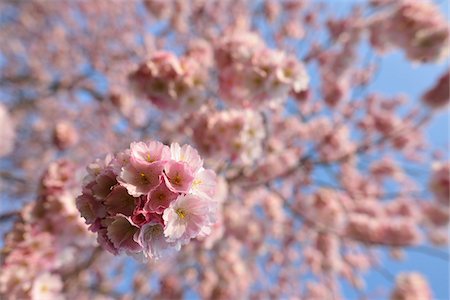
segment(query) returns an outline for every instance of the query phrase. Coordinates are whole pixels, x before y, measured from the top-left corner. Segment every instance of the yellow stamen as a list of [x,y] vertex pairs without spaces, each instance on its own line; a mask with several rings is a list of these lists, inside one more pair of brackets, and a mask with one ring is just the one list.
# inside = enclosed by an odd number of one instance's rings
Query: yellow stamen
[[177,209],[176,212],[180,219],[184,219],[186,217],[186,213],[185,211],[181,209]]
[[149,181],[146,175],[147,174],[141,173],[140,172],[141,180],[142,182],[146,184],[147,183],[149,183]]
[[180,174],[175,174],[177,175],[173,178],[172,182],[173,180],[173,184],[177,185],[181,185],[182,178],[180,178],[182,177],[178,175]]
[[162,194],[159,194],[157,198],[161,201],[163,201],[165,198],[165,194],[161,193]]
[[193,181],[193,185],[196,186],[200,185],[204,182],[202,180],[198,179]]

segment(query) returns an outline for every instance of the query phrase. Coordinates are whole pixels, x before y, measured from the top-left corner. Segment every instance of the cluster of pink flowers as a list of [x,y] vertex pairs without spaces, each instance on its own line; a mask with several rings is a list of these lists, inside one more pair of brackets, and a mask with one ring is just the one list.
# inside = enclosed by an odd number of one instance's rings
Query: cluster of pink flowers
[[433,298],[431,290],[425,278],[419,273],[412,272],[410,273],[402,273],[397,276],[396,280],[396,284],[394,289],[391,295],[391,300],[430,300]]
[[420,240],[420,235],[416,223],[409,219],[398,219],[387,222],[383,221],[385,219],[374,219],[374,218],[364,214],[354,214],[349,217],[349,219],[345,229],[345,234],[352,239],[372,244],[383,244],[397,246],[416,245]]
[[382,12],[374,18],[369,27],[372,45],[377,49],[384,51],[392,47],[397,47],[403,49],[410,60],[426,62],[440,60],[449,54],[449,27],[445,18],[431,1],[402,0],[395,3],[392,11]]
[[217,41],[214,48],[216,62],[219,74],[219,93],[223,100],[234,106],[245,107],[259,107],[275,100],[284,100],[291,91],[297,93],[306,90],[309,80],[307,73],[302,63],[294,56],[288,55],[281,51],[267,48],[263,41],[256,34],[248,32],[232,32]]
[[228,158],[237,163],[245,164],[250,164],[256,160],[262,153],[262,142],[265,136],[263,120],[260,114],[250,109],[238,110],[210,111],[205,108],[192,116],[193,139],[200,151],[210,156],[223,157]]
[[63,299],[61,294],[63,286],[61,274],[74,268],[80,260],[80,255],[78,251],[93,247],[95,240],[93,236],[79,217],[75,204],[74,190],[76,183],[74,176],[75,170],[74,165],[66,161],[58,161],[50,165],[41,180],[39,198],[24,207],[20,214],[20,218],[14,225],[13,230],[6,234],[2,251],[4,258],[1,264],[0,281],[0,298],[11,299]]
[[179,249],[181,245],[187,244],[191,239],[208,235],[216,220],[218,202],[214,199],[216,186],[216,174],[211,170],[203,168],[203,162],[195,149],[188,145],[181,146],[175,142],[169,146],[156,141],[130,143],[130,148],[113,156],[108,156],[103,160],[97,160],[88,166],[82,195],[77,198],[77,206],[92,232],[98,232],[98,242],[107,250],[116,255],[123,252],[139,258],[159,258],[166,249],[172,248]]
[[14,126],[12,120],[6,107],[0,103],[0,123],[2,127],[0,134],[0,157],[9,154],[12,150],[14,145],[15,133]]
[[[415,245],[421,242],[422,236],[419,230],[420,214],[411,200],[400,198],[382,205],[375,200],[371,200],[366,198],[365,201],[359,201],[352,204],[351,212],[349,214],[344,227],[344,234],[351,239],[371,244],[378,244],[396,246],[402,246]],[[391,221],[385,223],[386,218]]]
[[160,109],[167,110],[179,110],[179,109],[191,111],[199,107],[206,99],[205,87],[207,74],[207,69],[195,57],[185,56],[178,58],[171,53],[161,51],[153,54],[148,61],[142,64],[134,71],[129,76],[129,80],[132,87],[138,95],[146,98]]

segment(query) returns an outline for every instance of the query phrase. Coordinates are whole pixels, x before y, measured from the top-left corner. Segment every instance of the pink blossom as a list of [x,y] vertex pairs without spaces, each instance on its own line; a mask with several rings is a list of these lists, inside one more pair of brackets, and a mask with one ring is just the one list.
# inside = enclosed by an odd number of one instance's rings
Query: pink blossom
[[418,273],[412,272],[410,273],[402,273],[397,276],[394,290],[392,292],[390,300],[432,300],[432,294],[429,286],[427,282],[423,276]]
[[178,197],[178,193],[175,192],[168,188],[165,180],[161,179],[159,185],[152,190],[148,195],[148,200],[146,204],[145,209],[149,211],[154,212],[161,214],[168,206],[169,208],[170,203]]
[[198,153],[194,148],[187,144],[182,147],[177,143],[172,143],[170,146],[171,158],[176,161],[185,162],[191,169],[192,173],[196,173],[203,164],[203,162],[200,157]]
[[31,291],[31,299],[35,300],[46,299],[64,299],[62,294],[63,283],[61,279],[58,275],[48,273],[44,273],[36,278],[33,284]]
[[53,138],[54,142],[59,149],[63,150],[75,145],[78,141],[79,139],[77,131],[73,124],[69,122],[61,121],[56,124],[54,131]]
[[159,180],[163,170],[164,166],[164,162],[159,161],[149,164],[151,165],[145,165],[133,166],[131,163],[123,168],[118,179],[119,183],[127,189],[129,194],[135,197],[147,194],[148,193],[159,184]]
[[88,173],[83,180],[85,184],[86,183],[93,181],[102,171],[106,169],[106,168],[111,162],[113,158],[111,155],[107,155],[102,159],[98,158],[93,162],[89,164],[86,168],[87,173]]
[[201,197],[208,197],[212,198],[216,193],[216,189],[217,181],[215,172],[209,169],[201,168],[194,176],[191,189],[192,193]]
[[122,214],[128,217],[131,216],[134,210],[136,200],[133,196],[129,195],[126,188],[122,186],[117,186],[112,189],[110,194],[106,197],[104,202],[107,212],[111,215]]
[[134,234],[138,233],[139,228],[135,226],[130,222],[126,216],[118,215],[113,217],[110,223],[107,227],[107,236],[112,243],[116,249],[122,249],[126,251],[137,252],[141,250],[141,246],[134,241]]
[[143,249],[144,256],[148,258],[157,259],[161,258],[164,250],[165,250],[172,246],[166,241],[164,234],[164,228],[163,224],[156,222],[151,222],[146,224],[140,229],[138,237],[138,242]]
[[166,164],[164,171],[164,179],[168,188],[174,192],[183,193],[187,193],[190,189],[194,179],[194,177],[188,165],[183,162],[171,161]]
[[437,201],[440,203],[448,206],[450,202],[450,162],[444,163],[435,163],[432,168],[433,173],[432,174],[429,185],[431,191],[434,195]]
[[441,205],[438,203],[424,203],[423,208],[424,219],[434,226],[445,226],[449,223],[450,219],[450,212]]
[[435,85],[425,92],[422,98],[423,102],[428,106],[434,109],[444,108],[449,102],[450,100],[450,70],[449,70],[439,78]]
[[170,158],[169,148],[160,142],[156,141],[150,141],[149,143],[139,142],[135,142],[131,143],[130,147],[131,151],[131,159],[132,163],[138,164],[150,164],[156,161],[166,160]]
[[153,221],[161,219],[161,215],[158,214],[153,212],[148,211],[143,208],[136,207],[131,218],[132,223],[136,226],[141,227],[146,224]]
[[164,211],[163,217],[165,224],[164,234],[170,242],[180,242],[181,244],[185,244],[192,238],[199,234],[202,230],[204,226],[209,226],[211,217],[213,217],[209,215],[210,211],[209,204],[207,199],[192,195],[184,195],[179,197],[170,204],[169,208]]
[[81,195],[77,197],[76,202],[77,207],[80,212],[82,217],[86,219],[86,224],[92,224],[98,219],[104,218],[106,216],[106,212],[105,207],[102,206],[100,202],[92,196],[89,192],[86,192]]
[[97,241],[103,249],[104,249],[115,255],[118,255],[119,253],[118,249],[115,247],[113,243],[108,236],[106,227],[101,229],[97,231]]
[[113,187],[113,186],[117,184],[117,182],[115,174],[109,170],[106,170],[101,173],[97,175],[95,181],[90,187],[92,190],[93,195],[98,199],[102,199],[109,195]]

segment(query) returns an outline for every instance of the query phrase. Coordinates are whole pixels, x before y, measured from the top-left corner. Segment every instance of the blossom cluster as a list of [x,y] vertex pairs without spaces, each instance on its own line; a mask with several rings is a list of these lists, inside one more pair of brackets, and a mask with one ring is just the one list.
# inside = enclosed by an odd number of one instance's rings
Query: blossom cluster
[[187,55],[180,58],[169,52],[160,51],[153,54],[148,61],[138,66],[138,68],[129,75],[129,82],[137,94],[148,99],[157,107],[164,110],[193,110],[199,107],[206,99],[205,87],[207,74],[207,70],[193,55],[192,57]]
[[355,240],[356,240],[368,243],[383,244],[396,246],[415,245],[420,241],[420,235],[416,223],[409,219],[403,219],[393,220],[389,222],[383,222],[382,219],[374,219],[364,214],[353,214],[349,219],[345,229],[345,234]]
[[214,171],[203,168],[203,162],[196,150],[190,146],[173,143],[169,147],[157,141],[131,143],[130,148],[113,156],[108,155],[104,160],[97,160],[87,167],[88,174],[85,179],[82,194],[77,199],[77,206],[92,231],[98,233],[98,242],[107,250],[116,255],[122,252],[141,259],[150,258],[155,259],[160,258],[164,251],[170,249],[179,249],[181,245],[187,244],[191,239],[208,235],[216,221],[217,203],[214,198],[216,186],[216,176]]
[[309,80],[305,69],[302,63],[293,56],[289,55],[282,51],[267,48],[258,35],[248,32],[232,32],[217,41],[214,48],[215,57],[219,75],[219,93],[223,100],[234,106],[243,107],[259,107],[269,102],[276,100],[284,100],[291,91],[297,93],[306,90]]
[[71,270],[80,260],[79,250],[91,248],[96,240],[79,217],[75,204],[74,190],[76,183],[74,176],[75,166],[70,162],[61,160],[50,164],[41,180],[38,200],[27,204],[20,213],[20,218],[14,225],[13,229],[5,237],[5,242],[2,252],[4,258],[1,265],[0,280],[0,299],[62,299],[63,282],[61,276],[62,272]]
[[210,156],[222,157],[226,157],[237,163],[245,165],[253,162],[262,154],[262,142],[265,136],[263,120],[261,115],[250,109],[240,110],[235,109],[220,111],[210,111],[205,108],[192,116],[193,139],[200,151]]
[[377,49],[383,51],[393,47],[397,47],[405,51],[407,57],[414,61],[428,62],[440,60],[449,54],[449,27],[445,18],[439,11],[435,4],[430,1],[401,0],[395,3],[393,11],[383,12],[375,17],[369,27],[372,45]]

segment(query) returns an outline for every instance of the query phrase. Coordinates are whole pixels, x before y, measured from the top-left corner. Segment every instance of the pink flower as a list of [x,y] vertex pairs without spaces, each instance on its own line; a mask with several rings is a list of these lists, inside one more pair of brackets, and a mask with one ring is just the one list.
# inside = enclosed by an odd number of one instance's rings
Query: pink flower
[[196,173],[203,164],[203,162],[198,153],[196,149],[195,149],[189,145],[183,145],[182,147],[177,143],[172,143],[170,146],[171,158],[176,161],[185,162],[191,169],[192,173]]
[[131,152],[131,162],[135,164],[150,164],[156,161],[165,160],[170,159],[170,152],[169,148],[160,142],[155,141],[151,141],[147,143],[141,142],[134,142],[130,144]]
[[119,183],[126,188],[129,194],[136,197],[147,194],[154,188],[159,184],[159,180],[163,170],[164,166],[164,162],[158,161],[159,162],[154,162],[148,165],[144,165],[134,166],[130,164],[123,168],[118,179]]
[[103,229],[98,230],[97,241],[103,249],[107,250],[108,251],[114,255],[118,255],[119,251],[114,245],[108,236],[106,228],[101,228]]
[[135,209],[132,216],[131,215],[131,220],[133,224],[139,227],[141,227],[146,224],[152,221],[152,220],[162,218],[156,213],[150,212],[146,210],[142,209]]
[[187,193],[191,187],[194,177],[191,170],[187,164],[183,162],[170,161],[166,165],[164,169],[165,175],[164,177],[167,187],[174,192]]
[[88,175],[82,180],[85,184],[91,181],[95,180],[96,177],[105,170],[105,169],[111,162],[114,156],[110,155],[106,155],[103,159],[97,159],[93,162],[88,165],[86,169],[88,173]]
[[201,168],[196,174],[192,184],[191,191],[192,193],[201,197],[207,197],[212,198],[215,194],[216,190],[217,180],[215,172],[209,169],[205,169]]
[[53,137],[54,142],[59,149],[63,150],[75,145],[78,141],[79,137],[76,129],[72,123],[64,121],[59,121],[56,125],[54,130]]
[[135,204],[135,198],[127,193],[127,189],[121,185],[115,187],[111,192],[105,199],[105,205],[107,212],[111,215],[122,214],[126,216],[131,216],[134,210]]
[[96,177],[95,182],[91,187],[94,196],[98,199],[103,199],[107,196],[108,196],[111,191],[113,187],[113,186],[117,184],[116,175],[111,171],[107,169],[100,174]]
[[396,280],[396,284],[390,299],[395,300],[432,300],[432,293],[430,288],[425,278],[421,274],[412,272],[410,273],[402,273],[397,276]]
[[207,199],[192,195],[182,195],[170,204],[169,208],[164,211],[163,218],[165,225],[164,234],[169,242],[179,242],[184,245],[186,243],[192,238],[198,235],[202,230],[204,226],[209,226],[211,217],[209,214],[210,212],[210,205]]
[[154,189],[150,192],[148,196],[148,200],[145,206],[146,210],[160,214],[169,206],[172,201],[178,197],[178,193],[171,191],[167,186],[165,180],[161,179],[160,184]]
[[164,227],[162,223],[156,222],[151,222],[144,225],[140,230],[137,240],[143,250],[144,256],[148,258],[159,259],[162,255],[163,251],[167,249],[171,246],[166,240],[164,236]]
[[127,250],[133,252],[137,252],[141,250],[141,246],[133,240],[134,235],[138,232],[139,228],[132,224],[126,216],[118,215],[112,218],[112,222],[108,225],[107,230],[107,236],[112,243],[116,249]]
[[127,150],[117,153],[115,156],[112,160],[110,164],[111,169],[113,170],[115,174],[120,174],[121,171],[123,167],[127,166],[130,162],[131,158],[131,150],[129,149],[125,149]]
[[450,163],[446,162],[447,163],[437,163],[433,165],[432,170],[433,168],[433,173],[429,184],[431,191],[434,195],[437,201],[440,203],[448,206],[450,203]]
[[104,218],[106,215],[105,207],[102,206],[101,202],[97,200],[88,192],[84,192],[83,194],[77,197],[76,201],[76,205],[82,216],[86,220],[86,224],[93,224],[96,220],[100,218]]
[[64,299],[63,295],[61,294],[63,286],[63,283],[59,275],[47,273],[43,273],[36,278],[33,283],[31,291],[31,300],[49,299],[53,299],[57,300],[60,299]]
[[434,109],[444,108],[450,101],[450,70],[449,70],[439,78],[436,84],[431,88],[427,91],[425,93],[422,97],[423,102],[428,106]]

